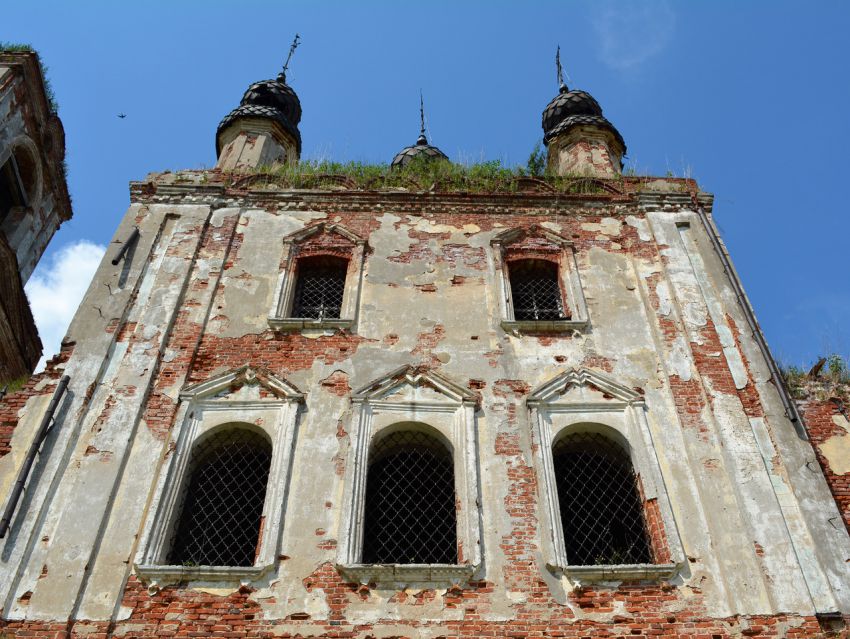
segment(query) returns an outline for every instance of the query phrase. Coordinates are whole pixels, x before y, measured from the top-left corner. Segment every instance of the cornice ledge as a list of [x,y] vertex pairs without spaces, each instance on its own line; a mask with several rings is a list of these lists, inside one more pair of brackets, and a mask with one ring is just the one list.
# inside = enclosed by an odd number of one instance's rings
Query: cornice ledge
[[541,321],[535,320],[502,320],[500,324],[502,329],[506,332],[511,333],[555,333],[564,332],[572,330],[583,330],[587,328],[588,324],[588,320],[545,320]]
[[547,568],[554,573],[564,575],[580,584],[587,583],[610,581],[661,581],[668,580],[675,576],[680,570],[680,565],[675,563],[665,564],[628,564],[606,565],[583,565],[563,566],[547,564]]
[[268,324],[272,329],[280,331],[292,331],[304,329],[347,329],[353,326],[354,321],[351,319],[327,319],[319,320],[296,318],[288,318],[268,317]]
[[429,564],[337,564],[336,568],[343,577],[351,582],[362,584],[374,584],[397,588],[402,588],[419,584],[427,585],[433,587],[450,587],[468,583],[475,571],[475,565]]
[[158,589],[166,586],[188,581],[197,582],[222,582],[230,584],[246,584],[260,579],[270,572],[273,566],[269,564],[260,566],[205,566],[161,565],[144,565],[134,564],[134,571],[141,581],[150,588]]

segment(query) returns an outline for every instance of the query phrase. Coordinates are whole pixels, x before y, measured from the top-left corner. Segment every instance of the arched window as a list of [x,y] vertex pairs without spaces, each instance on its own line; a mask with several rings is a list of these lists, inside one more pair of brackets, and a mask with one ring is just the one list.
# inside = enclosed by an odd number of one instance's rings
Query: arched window
[[653,562],[636,479],[629,456],[623,448],[598,433],[575,433],[561,438],[553,445],[553,461],[567,560],[570,565],[627,564],[643,564]]
[[565,312],[559,280],[559,271],[558,264],[552,261],[537,259],[523,259],[510,262],[508,267],[514,315],[514,319],[518,321],[561,320],[570,318]]
[[395,431],[374,443],[370,454],[366,487],[363,556],[362,563],[395,564],[456,564],[458,560],[454,473],[451,452],[437,439],[421,431]]
[[174,539],[167,562],[173,565],[253,566],[257,549],[272,452],[270,442],[263,436],[247,429],[233,428],[218,433],[201,441],[192,451],[182,509],[177,520]]
[[27,206],[28,202],[27,192],[23,181],[22,168],[15,153],[12,153],[8,159],[0,168],[0,224],[2,224],[9,215],[14,207]]
[[330,256],[312,256],[299,259],[297,263],[297,281],[292,310],[292,317],[321,320],[326,319],[339,319],[343,302],[348,259]]

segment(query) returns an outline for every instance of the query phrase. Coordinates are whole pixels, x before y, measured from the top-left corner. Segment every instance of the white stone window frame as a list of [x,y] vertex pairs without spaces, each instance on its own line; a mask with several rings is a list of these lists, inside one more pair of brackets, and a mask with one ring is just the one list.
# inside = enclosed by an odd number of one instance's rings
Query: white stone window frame
[[[241,583],[245,584],[261,579],[273,569],[280,554],[299,406],[305,398],[291,383],[247,366],[185,388],[180,394],[180,401],[170,444],[173,449],[160,471],[134,568],[137,575],[153,591],[170,584],[189,581]],[[231,423],[237,428],[249,427],[268,436],[273,448],[263,509],[258,553],[253,566],[193,566],[169,565],[165,563],[174,528],[178,523],[183,495],[191,478],[188,474],[192,451],[200,440]],[[264,388],[272,397],[262,398],[252,388]]]
[[[575,330],[581,331],[586,329],[589,323],[587,306],[580,280],[578,267],[573,243],[559,234],[539,226],[535,226],[530,229],[514,228],[504,231],[493,238],[491,242],[494,252],[496,279],[499,292],[499,304],[501,315],[500,325],[504,331],[516,334],[524,332],[549,332],[554,333]],[[572,312],[569,320],[515,320],[510,278],[509,261],[505,258],[511,244],[529,235],[535,235],[543,238],[561,249],[557,263],[562,300]]]
[[[647,418],[645,401],[641,395],[598,371],[579,368],[563,372],[534,390],[527,399],[537,443],[535,460],[538,470],[545,522],[542,529],[548,531],[544,546],[547,566],[553,573],[565,575],[578,587],[585,583],[600,582],[617,582],[627,580],[659,581],[673,578],[685,564],[685,555],[655,450]],[[570,565],[567,557],[554,469],[553,443],[572,432],[595,432],[610,438],[625,449],[629,455],[635,475],[640,478],[644,502],[657,499],[671,562],[660,564]],[[590,384],[611,398],[600,400],[592,395],[587,401],[565,400],[563,396],[572,386],[585,387]]]
[[[474,393],[433,371],[404,366],[372,382],[351,395],[355,407],[350,426],[351,448],[346,468],[343,508],[337,569],[348,581],[395,589],[411,587],[449,587],[467,583],[481,564],[481,525],[478,447],[475,415],[478,399]],[[369,456],[372,443],[390,427],[409,422],[426,424],[450,443],[453,460],[457,516],[458,564],[365,564],[361,562],[363,546],[365,498]]]
[[[355,325],[357,318],[362,285],[366,245],[366,240],[340,225],[322,222],[302,229],[285,237],[283,241],[282,269],[278,279],[272,310],[268,318],[268,325],[275,330],[286,331],[305,329],[349,329]],[[320,233],[335,233],[352,242],[353,246],[349,259],[342,304],[340,311],[340,318],[324,319],[295,318],[290,316],[293,306],[298,277],[299,247],[302,243]],[[316,253],[310,256],[321,255]]]

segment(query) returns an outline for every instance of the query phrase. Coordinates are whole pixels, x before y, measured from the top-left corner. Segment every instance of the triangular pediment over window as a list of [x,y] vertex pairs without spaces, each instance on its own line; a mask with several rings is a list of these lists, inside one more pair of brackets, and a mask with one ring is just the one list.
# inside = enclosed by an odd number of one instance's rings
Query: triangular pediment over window
[[475,404],[478,400],[477,396],[469,390],[431,369],[412,366],[403,366],[371,382],[352,395],[352,401],[364,402],[387,401],[405,403],[428,403]]
[[529,249],[558,251],[567,246],[572,246],[570,240],[556,233],[537,224],[533,224],[529,227],[509,229],[498,234],[491,240],[492,244],[501,246],[505,248],[516,249],[520,248]]
[[242,367],[220,374],[205,381],[188,386],[181,391],[180,398],[186,400],[225,401],[254,401],[264,399],[298,401],[303,400],[303,394],[291,383],[275,376],[266,370],[254,368],[249,365],[243,365]]
[[323,236],[329,236],[329,239],[333,239],[354,245],[363,244],[364,240],[359,236],[341,225],[322,222],[317,224],[306,227],[289,235],[284,238],[284,242],[299,244],[309,240],[314,241],[318,240]]
[[608,403],[627,404],[643,404],[643,396],[635,390],[624,385],[604,373],[586,368],[575,368],[563,372],[535,389],[529,396],[527,401],[528,405],[561,403],[566,404],[593,404]]

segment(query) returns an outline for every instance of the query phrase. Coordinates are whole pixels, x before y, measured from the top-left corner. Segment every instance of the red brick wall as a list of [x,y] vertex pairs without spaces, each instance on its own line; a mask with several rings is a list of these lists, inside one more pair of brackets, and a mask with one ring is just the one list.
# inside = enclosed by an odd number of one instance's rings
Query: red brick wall
[[833,417],[844,418],[850,413],[844,403],[837,398],[823,400],[809,399],[799,403],[805,425],[818,461],[844,520],[844,523],[850,533],[850,473],[839,474],[832,468],[821,447],[829,439],[836,436],[841,437],[850,437],[850,433],[834,422]]

